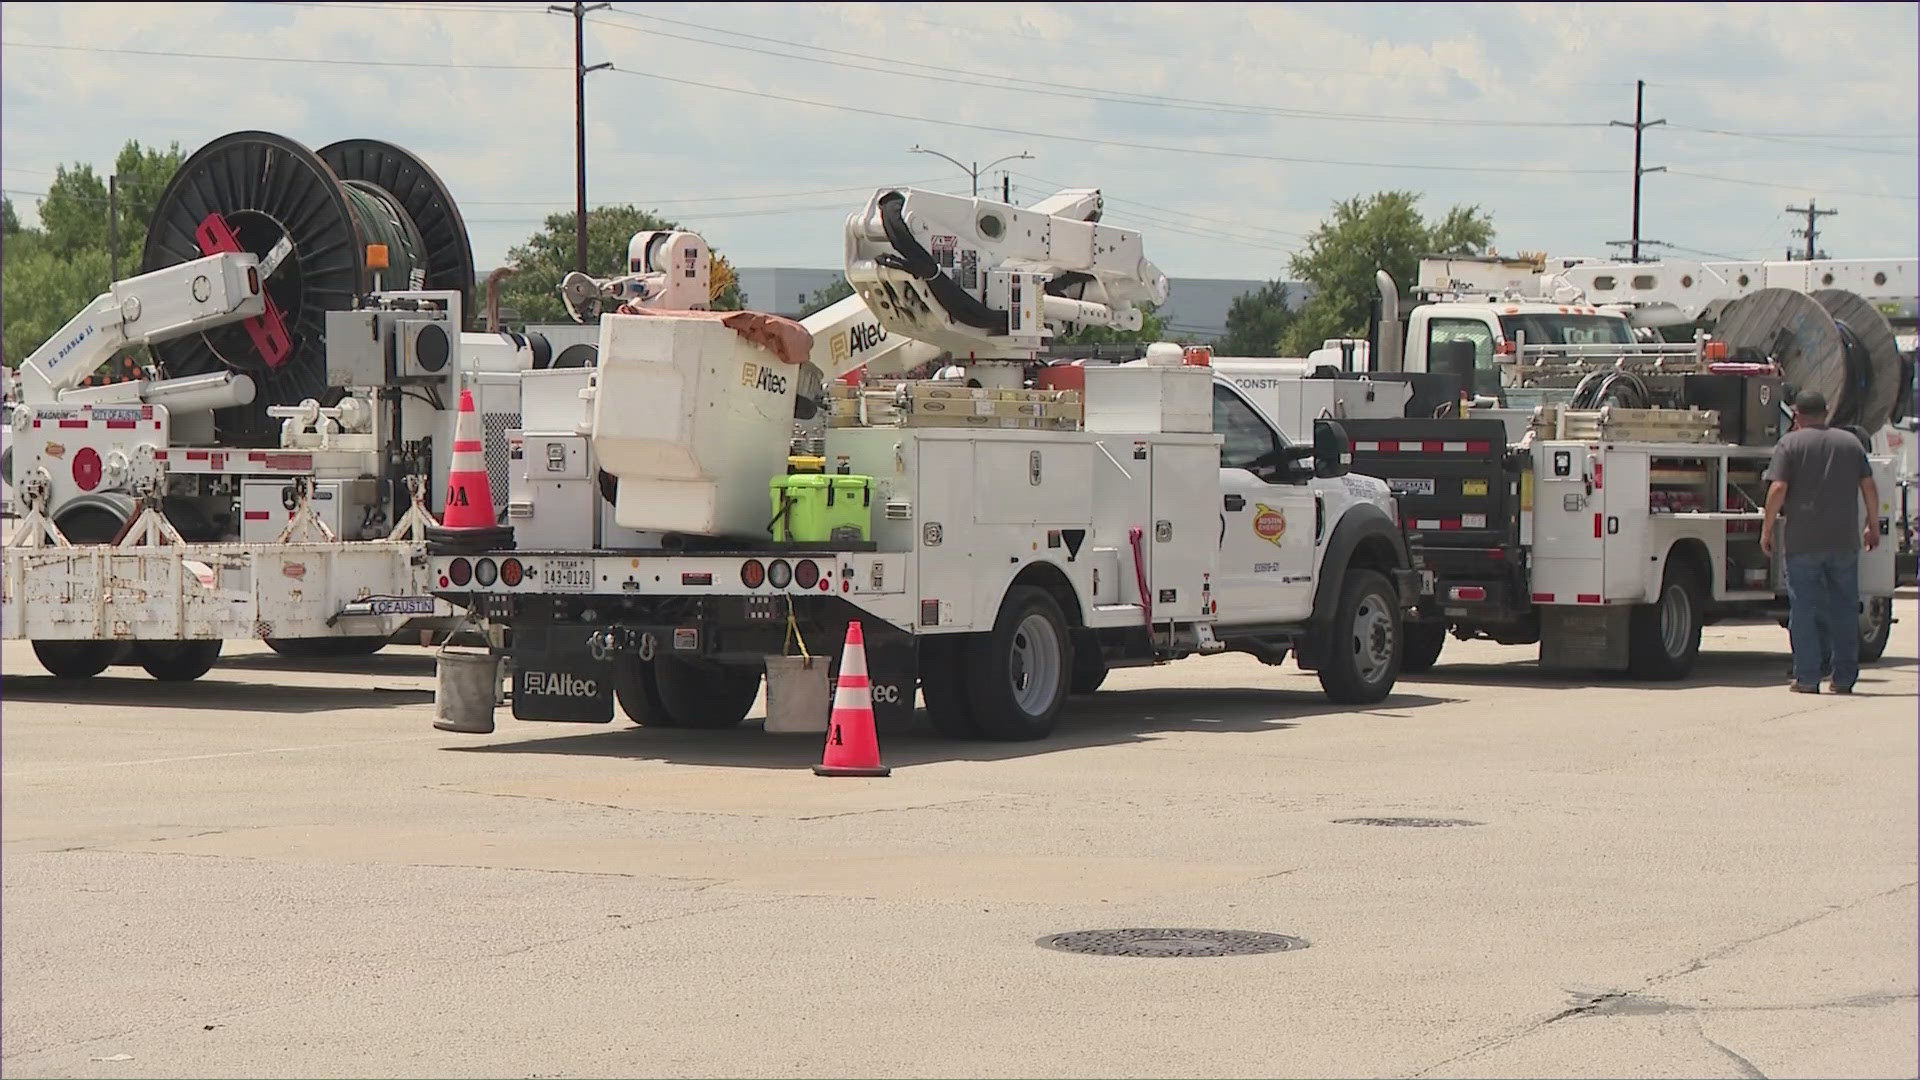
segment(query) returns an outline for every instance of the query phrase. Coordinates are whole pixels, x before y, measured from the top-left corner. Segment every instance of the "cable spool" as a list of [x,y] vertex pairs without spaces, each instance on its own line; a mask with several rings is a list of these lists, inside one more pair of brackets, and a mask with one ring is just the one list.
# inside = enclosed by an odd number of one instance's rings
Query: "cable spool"
[[1891,331],[1875,309],[1853,294],[1829,289],[1811,295],[1788,289],[1771,288],[1756,291],[1729,304],[1714,330],[1715,336],[1726,342],[1735,358],[1771,359],[1780,365],[1785,379],[1797,389],[1817,391],[1828,401],[1830,423],[1836,426],[1858,425],[1872,431],[1886,424],[1900,390],[1898,354]]
[[[153,213],[141,265],[143,274],[204,256],[210,223],[223,223],[240,248],[266,259],[284,239],[289,246],[263,287],[279,314],[289,346],[284,355],[266,356],[247,325],[229,325],[152,347],[160,373],[169,378],[232,370],[251,375],[258,390],[253,403],[214,412],[218,440],[234,446],[276,445],[280,424],[266,413],[271,405],[295,405],[310,397],[330,405],[340,394],[327,386],[324,341],[326,312],[351,309],[377,287],[391,291],[415,286],[457,289],[465,299],[472,290],[471,253],[459,215],[443,185],[411,155],[381,142],[349,141],[326,148],[344,173],[298,142],[274,133],[247,131],[226,135],[205,145],[184,162],[161,195]],[[385,248],[387,266],[374,271],[366,264],[370,244]],[[450,281],[459,265],[468,267],[463,281]]]

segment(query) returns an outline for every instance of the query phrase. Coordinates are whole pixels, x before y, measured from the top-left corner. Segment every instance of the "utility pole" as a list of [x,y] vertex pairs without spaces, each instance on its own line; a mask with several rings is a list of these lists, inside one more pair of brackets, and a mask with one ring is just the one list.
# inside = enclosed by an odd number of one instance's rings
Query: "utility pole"
[[570,6],[550,5],[547,11],[572,15],[575,25],[576,62],[576,271],[587,273],[586,135],[586,114],[584,101],[585,77],[589,72],[610,68],[612,63],[603,63],[587,67],[584,58],[584,18],[587,13],[608,7],[608,3],[585,4],[577,0]]
[[[947,160],[968,174],[972,181],[972,195],[977,198],[979,194],[979,179],[982,172],[989,170],[995,165],[1014,160],[1033,160],[1033,156],[1025,152],[1000,158],[988,163],[984,168],[975,163],[970,165],[942,153],[914,145],[908,152],[931,154]],[[1010,177],[1006,182],[1010,190]]]
[[1640,261],[1641,231],[1641,178],[1645,173],[1666,171],[1665,167],[1642,168],[1642,137],[1646,128],[1667,123],[1664,119],[1649,121],[1644,120],[1644,80],[1636,80],[1636,114],[1633,122],[1611,121],[1611,126],[1631,127],[1634,131],[1634,151],[1630,261],[1636,263]]
[[111,174],[109,178],[109,206],[108,233],[110,268],[109,283],[119,280],[117,257],[118,253],[117,238],[117,174]]
[[[1804,237],[1806,242],[1804,259],[1808,261],[1826,257],[1824,251],[1816,255],[1817,222],[1818,217],[1837,215],[1837,210],[1818,210],[1814,199],[1810,198],[1806,208],[1788,206],[1786,212],[1806,215],[1807,221],[1805,229],[1792,229],[1792,234],[1799,237]],[[1789,250],[1789,260],[1793,256]]]

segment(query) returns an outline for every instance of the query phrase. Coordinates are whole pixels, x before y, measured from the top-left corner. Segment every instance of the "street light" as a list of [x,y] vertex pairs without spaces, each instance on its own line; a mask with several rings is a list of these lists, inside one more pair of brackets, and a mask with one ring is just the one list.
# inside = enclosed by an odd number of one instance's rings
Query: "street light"
[[970,166],[941,152],[914,145],[908,152],[931,154],[945,159],[969,174],[972,181],[972,189],[974,197],[978,197],[978,182],[980,174],[1005,161],[1019,160],[1033,160],[1033,155],[1025,152],[1000,158],[988,163],[984,168],[976,164]]

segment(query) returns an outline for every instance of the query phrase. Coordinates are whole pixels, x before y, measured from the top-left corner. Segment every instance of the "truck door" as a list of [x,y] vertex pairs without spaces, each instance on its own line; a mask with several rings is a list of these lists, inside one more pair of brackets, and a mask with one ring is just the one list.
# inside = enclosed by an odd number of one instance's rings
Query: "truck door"
[[1222,627],[1299,620],[1311,612],[1316,547],[1321,541],[1315,497],[1304,466],[1289,470],[1281,457],[1288,444],[1272,423],[1230,387],[1216,381],[1213,391],[1214,431],[1223,438],[1220,450],[1220,533],[1219,584],[1214,591]]

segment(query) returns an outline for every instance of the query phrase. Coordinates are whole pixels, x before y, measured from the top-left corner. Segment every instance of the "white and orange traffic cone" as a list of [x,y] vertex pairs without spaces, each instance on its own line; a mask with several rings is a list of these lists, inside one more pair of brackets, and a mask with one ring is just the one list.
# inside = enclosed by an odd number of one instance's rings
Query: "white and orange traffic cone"
[[448,470],[448,485],[439,526],[428,528],[428,535],[435,548],[445,552],[495,550],[513,547],[513,529],[498,524],[484,458],[484,449],[471,390],[462,389],[451,458]]
[[849,624],[835,692],[822,763],[814,767],[814,773],[823,776],[883,777],[890,775],[890,769],[882,765],[879,753],[861,622],[856,621]]

